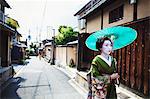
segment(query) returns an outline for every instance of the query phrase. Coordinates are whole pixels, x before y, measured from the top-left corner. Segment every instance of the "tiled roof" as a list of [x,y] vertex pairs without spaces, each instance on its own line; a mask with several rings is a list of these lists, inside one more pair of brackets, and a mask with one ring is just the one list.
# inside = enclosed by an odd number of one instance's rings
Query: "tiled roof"
[[0,5],[1,3],[4,7],[11,8],[8,3],[4,0],[0,0]]

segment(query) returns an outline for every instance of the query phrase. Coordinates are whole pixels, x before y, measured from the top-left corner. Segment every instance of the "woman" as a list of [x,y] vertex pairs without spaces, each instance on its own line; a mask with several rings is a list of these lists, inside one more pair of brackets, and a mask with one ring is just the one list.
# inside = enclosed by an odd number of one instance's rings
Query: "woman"
[[111,56],[110,55],[112,51],[113,46],[113,42],[107,37],[105,37],[97,40],[96,44],[96,48],[101,52],[101,54],[96,56],[93,60],[91,64],[91,66],[90,70],[88,74],[88,81],[90,86],[89,87],[90,91],[89,89],[88,99],[116,99],[117,97],[115,85],[116,82],[118,82],[119,75],[116,72],[116,60]]

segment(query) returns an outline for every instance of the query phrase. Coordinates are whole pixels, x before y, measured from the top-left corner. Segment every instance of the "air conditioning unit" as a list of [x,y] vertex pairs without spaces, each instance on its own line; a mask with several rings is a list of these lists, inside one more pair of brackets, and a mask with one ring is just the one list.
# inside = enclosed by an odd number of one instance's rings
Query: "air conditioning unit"
[[130,0],[130,4],[135,4],[136,2],[136,0]]

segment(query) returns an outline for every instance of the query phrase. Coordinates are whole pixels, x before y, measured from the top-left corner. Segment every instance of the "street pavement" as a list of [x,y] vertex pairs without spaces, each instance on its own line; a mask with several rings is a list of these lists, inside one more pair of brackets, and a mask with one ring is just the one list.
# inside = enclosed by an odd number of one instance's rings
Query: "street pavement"
[[71,86],[69,82],[71,78],[69,77],[63,72],[53,67],[55,66],[51,65],[50,65],[43,60],[39,60],[38,57],[31,57],[28,64],[20,66],[14,66],[14,68],[16,72],[16,74],[12,80],[12,83],[4,90],[2,94],[1,99],[84,99],[84,97],[77,91]]

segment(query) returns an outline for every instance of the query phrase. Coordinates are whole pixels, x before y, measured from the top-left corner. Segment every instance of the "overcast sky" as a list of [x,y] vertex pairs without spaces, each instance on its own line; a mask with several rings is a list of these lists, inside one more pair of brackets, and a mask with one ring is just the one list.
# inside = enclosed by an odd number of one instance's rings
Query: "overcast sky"
[[22,34],[23,38],[21,39],[25,40],[28,36],[30,31],[31,39],[33,41],[39,40],[40,34],[41,32],[41,40],[51,37],[52,32],[52,28],[56,29],[56,33],[58,28],[61,25],[65,25],[73,27],[77,27],[77,17],[73,16],[76,12],[82,8],[89,0],[6,0],[11,7],[11,9],[7,9],[6,7],[6,12],[4,13],[8,14],[8,16],[13,18],[19,22],[20,28],[17,30]]

